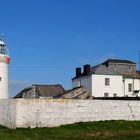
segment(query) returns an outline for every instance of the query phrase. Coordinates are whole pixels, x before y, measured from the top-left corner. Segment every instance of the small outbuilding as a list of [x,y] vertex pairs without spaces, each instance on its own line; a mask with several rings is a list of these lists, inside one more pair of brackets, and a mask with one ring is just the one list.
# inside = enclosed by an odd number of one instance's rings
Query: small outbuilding
[[62,85],[58,84],[54,85],[33,85],[24,89],[13,98],[25,98],[29,99],[34,98],[55,98],[55,97],[64,93],[65,93],[65,90]]
[[57,98],[64,99],[87,99],[89,98],[89,94],[86,89],[85,87],[81,86],[82,87],[77,87],[69,90],[65,90],[62,85],[58,84],[54,85],[33,85],[24,89],[15,96],[14,98],[19,98],[30,99],[47,98],[54,98],[59,99]]

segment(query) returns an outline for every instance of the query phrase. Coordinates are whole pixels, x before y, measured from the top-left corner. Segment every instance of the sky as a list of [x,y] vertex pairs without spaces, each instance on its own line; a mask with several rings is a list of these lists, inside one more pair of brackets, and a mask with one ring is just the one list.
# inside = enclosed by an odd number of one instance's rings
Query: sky
[[5,42],[10,53],[11,61],[9,68],[9,80],[10,96],[14,96],[22,89],[27,86],[34,84],[62,84],[67,89],[71,89],[71,78],[75,77],[75,67],[81,67],[85,64],[95,65],[109,58],[116,59],[126,59],[134,61],[138,64],[138,53],[140,49],[140,0],[0,0],[0,32],[3,36]]

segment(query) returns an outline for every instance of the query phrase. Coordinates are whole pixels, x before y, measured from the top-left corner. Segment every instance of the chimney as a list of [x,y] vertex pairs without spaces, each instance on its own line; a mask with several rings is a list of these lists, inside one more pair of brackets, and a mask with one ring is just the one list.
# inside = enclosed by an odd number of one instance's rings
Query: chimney
[[85,76],[89,74],[90,72],[90,66],[91,65],[87,64],[85,66],[84,64],[84,69],[83,73]]
[[77,67],[79,68],[76,68],[76,78],[80,77],[81,75],[81,68]]

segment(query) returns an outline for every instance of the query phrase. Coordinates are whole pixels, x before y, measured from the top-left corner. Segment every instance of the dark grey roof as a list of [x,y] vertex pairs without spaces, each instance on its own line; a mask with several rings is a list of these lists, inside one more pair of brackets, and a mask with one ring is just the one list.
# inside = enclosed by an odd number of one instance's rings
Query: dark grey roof
[[101,64],[103,64],[110,63],[108,62],[115,63],[124,63],[131,64],[135,64],[137,63],[127,60],[115,59],[107,59],[106,61]]
[[65,90],[62,85],[58,84],[54,85],[37,85],[35,84],[30,87],[28,87],[24,89],[13,98],[22,98],[23,91],[24,92],[25,92],[32,89],[33,91],[33,87],[35,87],[36,93],[41,97],[54,97],[59,95],[65,92]]
[[122,75],[123,77],[130,78],[140,78],[140,70],[139,72],[137,71],[136,73],[136,70],[130,72],[126,71],[125,72],[115,71],[113,67],[109,67],[110,63],[123,64],[133,65],[136,66],[136,63],[133,62],[128,60],[114,59],[109,59],[104,62],[95,66],[90,67],[90,72],[86,75],[85,75],[82,73],[81,72],[81,76],[77,77],[75,76],[72,80],[82,77],[87,76],[93,74],[105,74],[109,75],[107,74],[112,75]]
[[33,88],[32,87],[31,85],[30,87],[28,87],[24,89],[15,96],[12,98],[22,98],[22,95],[24,91],[27,91]]
[[97,65],[90,67],[90,73],[88,74],[94,74],[96,70],[100,65],[99,63],[98,65]]
[[39,96],[43,97],[52,96],[50,97],[59,96],[57,95],[61,94],[65,92],[65,90],[62,85],[58,84],[54,85],[32,85],[36,87],[37,92],[39,95]]
[[124,73],[118,73],[121,75],[125,78],[133,78],[140,79],[140,73],[139,73],[136,71],[132,72],[128,72]]

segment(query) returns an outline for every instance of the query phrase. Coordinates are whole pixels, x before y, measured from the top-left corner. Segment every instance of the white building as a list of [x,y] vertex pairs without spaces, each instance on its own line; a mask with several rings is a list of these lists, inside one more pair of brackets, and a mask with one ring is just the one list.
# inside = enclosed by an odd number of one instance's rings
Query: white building
[[104,62],[101,64],[91,67],[89,66],[91,65],[84,65],[83,72],[81,72],[81,68],[76,68],[76,75],[72,80],[72,88],[82,86],[86,87],[86,88],[91,95],[91,96],[98,97],[114,97],[133,96],[140,96],[140,71],[137,71],[136,68],[136,63],[126,60],[108,59],[108,60]]
[[8,65],[10,61],[10,57],[9,57],[7,48],[6,48],[5,44],[2,40],[1,38],[0,41],[0,99],[7,99],[8,97]]

